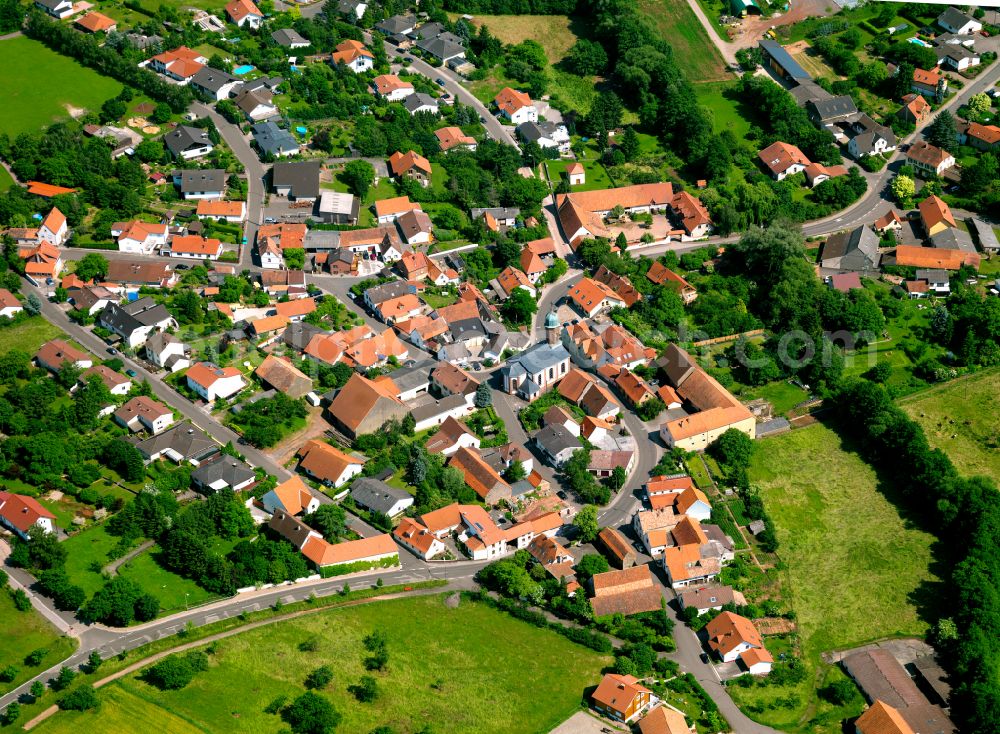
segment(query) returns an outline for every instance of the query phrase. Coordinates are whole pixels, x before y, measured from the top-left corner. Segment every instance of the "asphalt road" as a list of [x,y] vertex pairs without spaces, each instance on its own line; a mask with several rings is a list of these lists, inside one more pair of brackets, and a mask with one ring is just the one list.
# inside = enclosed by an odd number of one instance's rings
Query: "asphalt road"
[[[139,379],[146,379],[157,398],[197,426],[222,445],[229,442],[236,446],[251,465],[263,468],[281,481],[290,477],[291,473],[262,452],[249,445],[238,446],[239,436],[233,431],[220,423],[207,412],[189,401],[164,382],[158,375],[151,372],[141,362],[121,356],[127,367],[136,371]],[[42,313],[46,319],[57,326],[95,355],[103,359],[109,356],[106,343],[89,330],[74,323],[58,305],[49,301],[43,292],[25,280],[21,289],[27,293],[35,293],[42,303]]]

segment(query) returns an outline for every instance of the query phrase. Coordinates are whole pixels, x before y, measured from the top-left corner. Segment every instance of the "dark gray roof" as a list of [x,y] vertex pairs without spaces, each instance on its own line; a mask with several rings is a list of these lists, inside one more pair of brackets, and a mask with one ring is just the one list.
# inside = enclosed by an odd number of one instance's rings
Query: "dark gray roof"
[[535,433],[534,440],[545,452],[552,456],[556,456],[561,452],[567,449],[577,449],[583,447],[579,440],[563,424],[549,424]]
[[959,250],[972,253],[976,252],[975,246],[969,233],[963,230],[951,227],[930,237],[934,247],[953,250]]
[[391,372],[388,375],[401,392],[406,392],[420,387],[429,385],[430,379],[430,372],[437,364],[432,360],[422,360],[409,367],[402,367]]
[[274,92],[276,88],[285,80],[279,76],[273,77],[261,77],[251,81],[245,82],[244,89],[249,91],[264,90]]
[[232,488],[240,485],[255,478],[255,473],[252,468],[237,458],[227,455],[220,454],[219,458],[202,464],[192,472],[191,477],[196,484],[207,487],[221,480],[225,482],[226,486]]
[[487,333],[486,327],[481,319],[476,317],[453,321],[449,325],[449,333],[455,342],[464,341],[485,336]]
[[198,192],[224,192],[226,178],[225,171],[221,169],[187,169],[179,172],[180,182],[180,189],[181,193]]
[[201,69],[192,77],[191,84],[215,93],[219,91],[222,87],[235,81],[241,81],[236,77],[224,71],[223,71],[206,66]]
[[377,512],[388,514],[395,504],[402,500],[413,499],[411,494],[403,490],[392,487],[385,483],[372,477],[360,477],[352,482],[350,490],[351,496],[357,504]]
[[286,28],[275,31],[271,35],[272,39],[281,46],[290,47],[294,44],[298,44],[302,43],[307,44],[311,42],[293,29]]
[[979,54],[972,50],[962,45],[954,44],[948,44],[942,47],[938,47],[934,48],[939,64],[946,58],[950,58],[958,63],[966,59],[978,58]]
[[304,351],[310,340],[317,334],[324,333],[324,330],[318,326],[303,321],[290,323],[286,328],[282,336],[282,341],[287,345],[299,351]]
[[445,29],[441,23],[435,22],[428,22],[421,25],[415,32],[416,36],[422,39],[427,40],[435,38],[442,34]]
[[291,194],[293,198],[316,198],[319,194],[319,181],[320,165],[318,161],[276,163],[272,170],[272,180],[274,187],[291,185]]
[[365,4],[363,0],[340,0],[338,4],[338,11],[342,14],[356,14],[358,5]]
[[972,217],[966,220],[970,228],[970,231],[974,232],[981,248],[987,250],[1000,249],[1000,241],[998,241],[997,235],[991,225],[981,219]]
[[559,125],[553,122],[547,121],[539,122],[527,122],[523,123],[517,127],[517,132],[525,142],[536,142],[542,138],[552,138],[554,134],[558,131]]
[[853,99],[848,95],[840,95],[828,99],[814,100],[809,101],[806,106],[810,111],[811,116],[821,121],[825,121],[845,117],[856,114],[858,111]]
[[431,106],[437,109],[438,101],[433,97],[424,93],[414,93],[406,97],[403,102],[404,107],[412,114],[421,107],[426,106]]
[[100,316],[100,322],[107,328],[120,334],[126,335],[146,326],[150,326],[171,318],[171,315],[164,305],[156,303],[152,298],[146,297],[123,306],[116,303],[109,303]]
[[426,396],[422,398],[420,403],[410,404],[410,413],[418,423],[438,417],[450,412],[461,408],[467,404],[464,394],[452,394],[436,400]]
[[50,10],[56,10],[58,7],[65,0],[35,0],[37,3]]
[[439,59],[444,60],[464,54],[465,50],[463,46],[441,38],[434,38],[427,40],[421,40],[416,43],[416,47],[434,56]]
[[938,16],[937,21],[943,27],[949,27],[957,28],[961,27],[970,21],[975,19],[953,7],[949,7]]
[[437,36],[438,39],[444,41],[460,46],[464,47],[465,39],[455,34],[448,31],[444,31]]
[[136,447],[147,460],[153,456],[161,453],[170,448],[185,460],[203,461],[219,450],[219,446],[191,423],[187,421],[183,421],[170,429],[137,443]]
[[128,33],[124,36],[133,46],[140,50],[144,50],[153,46],[159,45],[163,43],[163,38],[157,35],[153,35],[149,36],[138,33]]
[[826,100],[832,98],[832,95],[818,84],[810,79],[802,81],[797,85],[788,91],[795,99],[798,105],[804,107],[807,102],[815,100]]
[[252,127],[252,132],[255,143],[261,151],[274,155],[279,155],[285,153],[297,153],[300,145],[289,131],[281,128],[273,121],[258,122]]
[[868,226],[861,226],[849,231],[837,233],[829,237],[823,247],[822,260],[825,261],[836,258],[842,258],[856,251],[860,251],[868,260],[878,263],[878,252],[879,238]]
[[365,297],[367,301],[374,305],[378,305],[390,299],[399,297],[405,294],[415,292],[415,287],[406,281],[400,280],[397,280],[371,287],[365,291]]
[[212,145],[206,130],[189,126],[181,125],[163,136],[163,141],[168,150],[175,155],[179,155],[185,151],[194,148],[198,148]]
[[797,62],[790,55],[781,45],[775,41],[767,39],[762,39],[759,43],[760,48],[769,56],[793,79],[799,80],[806,79],[811,79],[811,75]]
[[375,28],[388,36],[407,32],[413,28],[416,22],[416,18],[411,15],[397,15],[386,19],[376,24]]
[[521,215],[520,209],[515,207],[492,207],[490,208],[472,208],[471,213],[472,219],[475,220],[489,213],[498,220],[515,219]]
[[518,368],[530,374],[537,374],[548,368],[556,365],[569,358],[569,353],[561,344],[551,345],[543,342],[536,345],[524,352],[509,360],[502,370],[513,371]]
[[948,282],[950,278],[948,271],[941,269],[917,269],[915,272],[915,280],[924,280],[930,282]]

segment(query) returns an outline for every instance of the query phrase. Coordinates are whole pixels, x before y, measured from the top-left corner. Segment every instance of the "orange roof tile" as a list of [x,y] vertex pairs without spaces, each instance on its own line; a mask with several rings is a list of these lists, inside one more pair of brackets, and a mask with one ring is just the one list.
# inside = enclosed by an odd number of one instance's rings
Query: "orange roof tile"
[[533,102],[528,94],[505,86],[497,95],[494,100],[499,110],[508,115],[512,115],[522,108],[533,106]]

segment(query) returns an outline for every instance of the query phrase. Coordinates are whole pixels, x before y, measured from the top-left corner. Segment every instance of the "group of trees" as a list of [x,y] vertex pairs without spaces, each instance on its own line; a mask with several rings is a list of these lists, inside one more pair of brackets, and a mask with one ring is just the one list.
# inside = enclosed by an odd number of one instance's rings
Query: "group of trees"
[[[937,643],[952,675],[951,715],[964,733],[987,734],[995,729],[995,711],[1000,710],[1000,680],[996,677],[1000,664],[1000,640],[994,632],[1000,625],[1000,601],[995,594],[983,593],[985,589],[995,589],[1000,581],[1000,560],[995,552],[1000,527],[1000,495],[994,482],[985,477],[962,477],[944,451],[931,448],[921,427],[893,402],[883,387],[863,379],[842,384],[834,402],[844,425],[856,439],[860,452],[872,463],[890,472],[903,502],[910,503],[926,525],[939,535],[941,552],[950,557],[943,567],[950,570],[950,599],[947,612],[959,634],[938,634]],[[930,505],[935,512],[923,511]]]
[[286,393],[278,392],[273,397],[261,399],[241,407],[239,411],[228,419],[229,424],[239,429],[244,439],[251,444],[259,448],[267,448],[275,445],[299,422],[307,416],[307,410],[302,400],[289,397]]

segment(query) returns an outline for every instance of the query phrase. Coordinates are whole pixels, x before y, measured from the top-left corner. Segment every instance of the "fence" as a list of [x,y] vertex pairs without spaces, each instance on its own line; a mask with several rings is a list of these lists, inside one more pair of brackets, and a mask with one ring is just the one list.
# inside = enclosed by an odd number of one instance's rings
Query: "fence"
[[700,347],[736,341],[741,337],[750,338],[762,336],[766,333],[763,329],[757,329],[738,334],[734,334],[700,341],[692,343],[692,347]]

